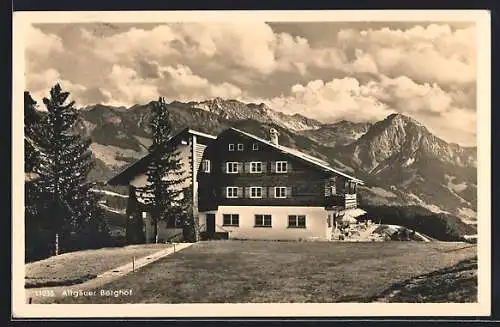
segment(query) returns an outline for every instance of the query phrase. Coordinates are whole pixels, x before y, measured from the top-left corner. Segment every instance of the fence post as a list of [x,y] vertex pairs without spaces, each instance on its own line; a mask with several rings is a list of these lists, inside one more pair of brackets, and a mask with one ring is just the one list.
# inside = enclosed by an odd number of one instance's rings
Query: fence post
[[133,256],[133,260],[132,264],[133,262],[133,266],[132,269],[133,267],[133,272],[135,272],[135,256]]
[[56,233],[55,238],[55,255],[57,256],[59,253],[59,235],[60,234]]

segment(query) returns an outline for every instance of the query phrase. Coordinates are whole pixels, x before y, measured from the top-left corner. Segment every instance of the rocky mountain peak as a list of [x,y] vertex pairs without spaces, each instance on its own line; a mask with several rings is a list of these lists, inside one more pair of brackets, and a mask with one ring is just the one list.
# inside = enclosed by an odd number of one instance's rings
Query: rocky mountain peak
[[225,99],[218,97],[216,98],[199,102],[190,102],[185,105],[194,108],[203,109],[219,116],[224,119],[231,120],[243,120],[248,119],[255,120],[262,123],[273,124],[289,129],[297,131],[318,128],[321,124],[320,122],[300,115],[290,115],[274,110],[264,103],[246,103],[233,99]]
[[427,128],[413,118],[400,114],[391,114],[383,120],[376,123],[370,127],[367,133],[362,136],[359,140],[350,145],[353,156],[353,160],[363,169],[370,172],[382,170],[386,165],[391,164],[396,160],[400,162],[413,163],[419,159],[425,158],[429,158],[459,166],[467,167],[475,165],[475,158],[469,155],[470,151],[466,152],[463,148],[452,145],[430,133]]

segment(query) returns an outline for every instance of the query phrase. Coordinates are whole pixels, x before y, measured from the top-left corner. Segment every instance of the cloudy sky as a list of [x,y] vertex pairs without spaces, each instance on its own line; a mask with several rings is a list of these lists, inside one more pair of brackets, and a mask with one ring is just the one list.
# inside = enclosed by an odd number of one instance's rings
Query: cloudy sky
[[214,97],[233,98],[251,102],[264,102],[274,109],[292,114],[297,113],[326,122],[332,122],[342,119],[357,121],[373,121],[382,119],[392,112],[399,112],[411,116],[424,124],[434,133],[445,140],[463,145],[476,145],[476,30],[474,24],[437,22],[431,23],[365,23],[353,22],[263,23],[94,24],[38,24],[31,27],[26,38],[26,87],[40,103],[52,85],[58,82],[71,93],[77,104],[82,106],[98,103],[128,107],[138,103],[145,103],[164,95],[169,100],[201,100]]

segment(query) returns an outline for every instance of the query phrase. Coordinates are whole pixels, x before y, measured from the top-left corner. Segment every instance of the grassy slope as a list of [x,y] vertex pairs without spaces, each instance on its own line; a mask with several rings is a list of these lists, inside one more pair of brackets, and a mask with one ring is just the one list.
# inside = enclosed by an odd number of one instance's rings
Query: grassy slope
[[35,287],[61,285],[69,285],[83,282],[89,279],[95,278],[99,274],[132,261],[134,256],[138,258],[146,256],[163,249],[170,245],[160,244],[150,244],[146,245],[136,245],[117,248],[106,248],[94,250],[89,250],[66,253],[58,256],[54,256],[37,262],[26,264],[26,287]]
[[105,285],[106,289],[133,289],[133,296],[126,297],[108,298],[104,297],[76,298],[65,298],[59,301],[66,303],[214,303],[226,302],[237,303],[260,302],[359,302],[382,293],[393,285],[414,277],[453,265],[462,260],[473,257],[477,254],[475,246],[453,243],[430,242],[332,243],[312,243],[241,241],[200,242],[187,249],[142,268],[134,274],[128,275],[119,280]]
[[379,296],[368,300],[370,301],[387,302],[447,303],[451,301],[464,303],[477,302],[477,258],[471,258],[460,262],[454,266],[438,270],[403,282],[399,284],[394,285]]

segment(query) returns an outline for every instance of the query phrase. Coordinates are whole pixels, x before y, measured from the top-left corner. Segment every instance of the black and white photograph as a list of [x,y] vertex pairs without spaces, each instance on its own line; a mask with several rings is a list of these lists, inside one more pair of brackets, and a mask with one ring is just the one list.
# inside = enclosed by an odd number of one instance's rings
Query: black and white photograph
[[349,11],[345,12],[174,12],[14,13],[14,145],[13,295],[19,316],[229,316],[458,315],[489,315],[490,287],[490,37],[489,15],[486,11],[378,12]]

